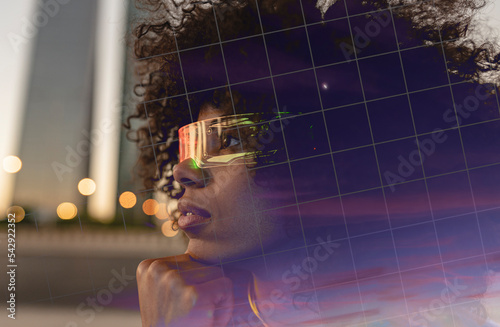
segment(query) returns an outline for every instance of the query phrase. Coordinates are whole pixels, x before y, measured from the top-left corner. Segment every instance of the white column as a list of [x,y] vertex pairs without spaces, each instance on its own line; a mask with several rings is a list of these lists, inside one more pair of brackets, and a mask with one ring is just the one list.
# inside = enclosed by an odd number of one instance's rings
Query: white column
[[125,43],[127,20],[127,12],[128,0],[99,0],[98,7],[96,37],[96,57],[92,131],[94,140],[91,140],[92,148],[90,160],[90,176],[97,185],[96,192],[89,198],[88,209],[89,214],[98,220],[104,222],[110,222],[114,216],[116,211],[119,146],[120,133],[124,68]]

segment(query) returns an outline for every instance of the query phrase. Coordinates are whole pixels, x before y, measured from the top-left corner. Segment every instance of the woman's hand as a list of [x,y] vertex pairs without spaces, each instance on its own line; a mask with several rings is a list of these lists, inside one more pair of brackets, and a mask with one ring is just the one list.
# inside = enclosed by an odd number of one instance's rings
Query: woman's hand
[[179,326],[186,327],[194,326],[205,327],[226,327],[231,317],[234,302],[232,281],[223,275],[221,268],[206,266],[193,260],[188,254],[178,256],[144,260],[140,263],[136,272],[142,323],[142,327],[151,327],[164,326],[175,327]]

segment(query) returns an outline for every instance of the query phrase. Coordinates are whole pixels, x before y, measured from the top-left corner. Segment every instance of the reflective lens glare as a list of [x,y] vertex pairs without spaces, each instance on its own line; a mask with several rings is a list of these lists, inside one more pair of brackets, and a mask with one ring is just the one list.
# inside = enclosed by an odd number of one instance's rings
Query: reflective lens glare
[[256,152],[251,149],[255,146],[259,127],[250,119],[256,115],[252,114],[241,114],[239,115],[226,116],[195,122],[179,128],[180,157],[180,162],[189,158],[192,158],[200,168],[238,164],[250,164],[255,163],[255,156]]

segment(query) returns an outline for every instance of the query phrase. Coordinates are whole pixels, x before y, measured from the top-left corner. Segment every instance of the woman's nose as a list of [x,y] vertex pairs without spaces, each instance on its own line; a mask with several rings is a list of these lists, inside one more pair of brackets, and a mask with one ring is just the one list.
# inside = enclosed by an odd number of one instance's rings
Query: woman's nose
[[206,170],[199,168],[193,159],[189,158],[185,160],[174,166],[173,173],[174,179],[184,187],[191,187],[198,188],[205,187],[208,182],[208,175]]

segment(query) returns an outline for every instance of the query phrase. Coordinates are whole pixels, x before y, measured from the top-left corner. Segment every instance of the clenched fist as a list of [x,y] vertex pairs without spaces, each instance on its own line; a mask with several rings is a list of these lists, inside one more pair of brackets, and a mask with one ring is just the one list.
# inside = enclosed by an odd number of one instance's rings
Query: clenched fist
[[152,327],[162,326],[175,327],[179,326],[186,327],[192,326],[207,327],[225,327],[231,318],[234,301],[232,280],[224,276],[220,268],[206,266],[193,260],[188,254],[178,256],[144,260],[140,263],[137,270],[137,280],[141,315],[143,327]]

